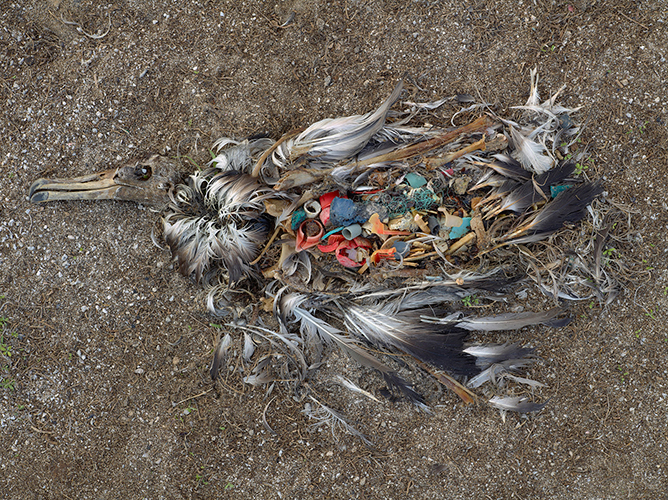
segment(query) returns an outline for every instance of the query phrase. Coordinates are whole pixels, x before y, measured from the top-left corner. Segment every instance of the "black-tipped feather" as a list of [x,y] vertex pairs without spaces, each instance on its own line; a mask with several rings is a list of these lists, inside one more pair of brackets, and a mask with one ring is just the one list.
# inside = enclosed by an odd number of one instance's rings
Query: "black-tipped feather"
[[325,321],[314,316],[304,308],[300,307],[308,298],[297,294],[279,294],[275,302],[277,314],[284,326],[291,315],[300,323],[302,330],[312,335],[317,334],[326,342],[332,342],[361,365],[376,370],[381,373],[385,381],[392,387],[396,388],[413,402],[420,406],[424,404],[422,396],[415,392],[410,385],[394,371],[353,342],[350,338],[346,337],[344,332],[334,327]]
[[575,166],[573,163],[563,163],[558,166],[546,172],[526,181],[514,190],[491,212],[486,215],[487,219],[505,211],[512,211],[516,213],[523,213],[531,206],[541,201],[548,200],[550,196],[550,187],[561,182],[574,172]]
[[521,166],[519,162],[513,158],[503,154],[495,154],[494,156],[495,160],[486,165],[503,176],[518,181],[524,181],[530,179],[532,174]]
[[539,241],[561,229],[565,224],[578,222],[585,216],[587,207],[593,200],[603,192],[600,182],[588,183],[581,186],[568,189],[548,204],[536,215],[516,229],[504,236],[499,240],[505,243],[521,244]]
[[479,371],[475,363],[475,358],[463,352],[463,343],[468,332],[461,329],[424,323],[419,320],[419,311],[390,314],[377,308],[358,306],[351,304],[342,304],[342,309],[348,330],[379,348],[392,347],[454,375],[472,376]]

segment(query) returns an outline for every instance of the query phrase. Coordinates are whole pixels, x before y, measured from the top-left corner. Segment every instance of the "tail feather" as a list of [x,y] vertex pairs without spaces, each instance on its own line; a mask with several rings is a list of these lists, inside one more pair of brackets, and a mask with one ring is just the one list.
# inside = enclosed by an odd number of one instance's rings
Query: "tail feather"
[[475,358],[463,351],[464,340],[469,332],[455,328],[445,328],[420,322],[418,314],[412,312],[398,313],[393,315],[376,308],[346,304],[342,306],[346,327],[353,333],[380,348],[392,347],[454,375],[472,376],[479,371],[475,363]]
[[587,206],[604,191],[599,182],[595,182],[568,189],[562,193],[533,217],[514,230],[499,239],[506,244],[520,244],[540,241],[562,228],[565,224],[579,222],[586,214]]
[[296,294],[281,294],[280,291],[276,301],[281,321],[286,321],[291,315],[299,322],[302,330],[312,334],[317,334],[327,342],[333,343],[361,365],[379,371],[390,387],[396,388],[418,406],[424,406],[424,399],[412,388],[410,384],[389,367],[357,345],[340,330],[321,319],[316,317],[300,306],[306,301],[307,297]]
[[511,211],[517,213],[523,213],[532,205],[549,198],[550,194],[550,187],[563,181],[574,172],[575,166],[573,163],[567,162],[533,178],[525,181],[518,187],[511,191],[499,205],[491,212],[485,215],[487,219],[506,211]]

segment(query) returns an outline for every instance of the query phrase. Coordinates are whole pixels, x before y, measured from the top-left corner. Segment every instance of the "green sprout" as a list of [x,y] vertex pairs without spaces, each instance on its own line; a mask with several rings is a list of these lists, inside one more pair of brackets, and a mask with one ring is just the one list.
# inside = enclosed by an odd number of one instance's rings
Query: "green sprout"
[[[210,482],[204,479],[204,474],[201,474],[197,473],[195,477],[197,482],[202,485],[206,485]],[[202,466],[200,468],[203,472],[205,468],[205,466]]]
[[9,389],[7,390],[14,391],[15,389],[15,380],[11,378],[7,378],[0,380],[0,388],[5,389]]
[[471,307],[479,305],[479,300],[475,294],[473,295],[467,296],[461,299],[465,307]]
[[578,162],[576,164],[575,172],[575,176],[580,176],[583,172],[587,171],[589,167],[587,164]]
[[4,334],[0,334],[0,355],[2,356],[11,357],[12,355],[12,346],[6,343],[5,340]]

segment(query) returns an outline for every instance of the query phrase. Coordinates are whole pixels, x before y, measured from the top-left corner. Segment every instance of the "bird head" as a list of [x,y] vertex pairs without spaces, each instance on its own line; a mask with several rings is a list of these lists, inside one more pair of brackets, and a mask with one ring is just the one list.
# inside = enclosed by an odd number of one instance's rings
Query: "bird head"
[[32,184],[29,193],[30,202],[39,203],[61,200],[110,200],[129,201],[162,207],[168,203],[170,190],[181,181],[182,177],[173,161],[166,157],[154,155],[145,160],[131,163],[117,168],[79,177],[56,179],[39,179]]

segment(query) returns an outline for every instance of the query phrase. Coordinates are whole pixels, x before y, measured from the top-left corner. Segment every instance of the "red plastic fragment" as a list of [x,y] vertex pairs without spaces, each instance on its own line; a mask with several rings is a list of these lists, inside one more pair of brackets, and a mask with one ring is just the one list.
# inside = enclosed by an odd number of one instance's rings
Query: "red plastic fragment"
[[324,229],[321,223],[312,219],[308,219],[301,224],[296,233],[296,239],[295,250],[298,252],[313,247],[319,243],[324,233]]
[[335,255],[339,263],[345,267],[354,268],[364,265],[366,258],[361,262],[356,262],[357,254],[356,249],[359,248],[371,249],[371,243],[366,238],[358,237],[352,240],[347,240],[340,234],[329,235],[327,244],[322,245],[318,245],[318,249],[325,253],[335,252]]

